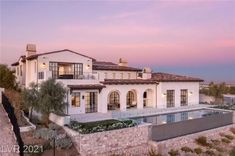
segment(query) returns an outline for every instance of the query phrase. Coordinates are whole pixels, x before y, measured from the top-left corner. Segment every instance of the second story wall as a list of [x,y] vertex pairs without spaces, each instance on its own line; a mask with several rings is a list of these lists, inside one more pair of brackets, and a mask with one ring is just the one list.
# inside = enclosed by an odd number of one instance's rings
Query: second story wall
[[[74,71],[76,70],[80,77],[77,77],[77,79],[82,79],[81,75],[82,76],[85,75],[92,74],[92,59],[88,57],[87,57],[67,51],[63,51],[63,52],[54,53],[42,55],[40,55],[36,58],[29,60],[26,61],[27,71],[27,87],[31,81],[37,83],[52,77],[57,78],[59,78],[58,73],[64,76],[65,77],[60,77],[62,79],[69,79],[73,78]],[[57,73],[57,75],[53,75],[53,73]],[[56,63],[56,68],[55,66]],[[53,70],[54,72],[51,71]]]
[[99,80],[102,81],[105,79],[137,79],[137,72],[133,71],[119,71],[103,70],[93,70],[93,72],[97,72]]

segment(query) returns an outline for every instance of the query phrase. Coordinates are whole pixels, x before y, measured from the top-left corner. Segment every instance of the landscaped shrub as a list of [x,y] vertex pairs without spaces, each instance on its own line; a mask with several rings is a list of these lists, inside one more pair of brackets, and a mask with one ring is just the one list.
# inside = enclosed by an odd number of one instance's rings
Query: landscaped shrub
[[224,152],[225,151],[222,147],[218,146],[215,146],[217,147],[213,147],[219,152]]
[[223,138],[222,137],[221,141],[227,144],[231,143],[231,141],[229,139]]
[[211,139],[211,142],[215,145],[219,145],[220,144],[220,140],[216,139]]
[[171,156],[179,156],[180,154],[178,150],[174,150],[172,149],[167,153]]
[[162,154],[158,153],[153,149],[151,149],[150,151],[149,149],[148,156],[162,156]]
[[234,135],[235,133],[235,128],[230,128],[230,130]]
[[196,143],[202,146],[204,146],[211,147],[212,145],[211,144],[207,142],[207,138],[205,136],[202,136],[198,137],[196,140],[195,138]]
[[[68,149],[72,146],[72,142],[70,138],[67,137],[65,138],[56,139],[55,142],[55,147],[58,149]],[[51,140],[50,144],[53,148],[54,146],[54,142],[52,141]]]
[[194,152],[199,155],[200,154],[202,153],[202,149],[200,148],[196,148],[195,147]]
[[193,150],[190,148],[186,146],[185,146],[181,148],[181,152],[182,151],[186,153],[190,153],[189,152],[193,153]]
[[216,155],[214,151],[212,150],[206,150],[205,153],[206,155],[211,156],[215,156]]
[[71,121],[70,125],[69,126],[70,128],[79,132],[83,134],[98,132],[100,132],[110,130],[119,129],[123,128],[132,127],[137,125],[135,121],[131,120],[125,120],[121,121],[117,120],[105,120],[103,121],[90,122],[84,123],[80,123],[76,121]]
[[51,130],[47,128],[41,128],[37,130],[36,130],[33,135],[34,138],[42,138],[48,140],[49,140],[53,139],[56,135],[56,131]]
[[49,129],[52,130],[59,130],[61,127],[58,125],[54,123],[50,123],[48,126]]
[[230,140],[233,140],[235,138],[231,135],[227,134],[225,135],[224,136],[224,137]]
[[230,151],[229,155],[231,156],[235,156],[235,148],[234,148]]

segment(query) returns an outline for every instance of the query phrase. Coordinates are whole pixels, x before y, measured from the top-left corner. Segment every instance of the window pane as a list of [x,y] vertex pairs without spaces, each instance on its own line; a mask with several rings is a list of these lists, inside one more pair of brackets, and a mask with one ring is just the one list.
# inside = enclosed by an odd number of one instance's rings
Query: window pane
[[181,106],[184,106],[188,104],[188,90],[186,89],[182,89],[181,92]]
[[167,90],[167,107],[174,107],[175,101],[175,91],[173,90]]
[[80,107],[80,93],[73,93],[72,96],[72,106],[76,107]]

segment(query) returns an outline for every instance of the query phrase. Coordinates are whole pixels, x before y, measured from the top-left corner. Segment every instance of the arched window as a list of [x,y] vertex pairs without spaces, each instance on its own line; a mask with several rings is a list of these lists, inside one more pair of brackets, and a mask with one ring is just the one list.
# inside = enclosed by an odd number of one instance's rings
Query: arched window
[[127,94],[127,103],[128,105],[132,105],[132,103],[134,100],[134,93],[131,91],[130,90]]
[[111,91],[109,98],[109,103],[112,104],[119,104],[120,102],[120,100],[119,93],[116,91],[112,92]]
[[137,107],[137,103],[136,92],[134,91],[128,91],[126,99],[127,108],[133,108]]
[[108,110],[115,110],[120,108],[120,96],[118,92],[116,91],[114,91],[110,93],[108,99]]

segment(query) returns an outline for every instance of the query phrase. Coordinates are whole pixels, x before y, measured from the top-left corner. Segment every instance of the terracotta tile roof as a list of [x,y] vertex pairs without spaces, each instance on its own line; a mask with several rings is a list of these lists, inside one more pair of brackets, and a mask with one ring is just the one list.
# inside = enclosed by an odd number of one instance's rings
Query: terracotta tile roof
[[26,57],[27,56],[24,55],[20,56],[17,62],[11,64],[12,66],[16,66],[19,65],[19,62],[22,57],[21,63],[22,62],[26,62]]
[[93,61],[93,67],[92,65],[93,70],[107,70],[122,71],[142,71],[141,69],[130,67],[120,66],[117,64],[110,62],[97,61]]
[[152,73],[152,79],[160,82],[203,82],[204,80],[197,78],[190,77],[186,76],[177,75],[165,73],[157,72],[159,73]]
[[118,84],[122,85],[135,84],[157,84],[159,83],[155,80],[149,79],[105,79],[105,80],[100,83],[102,83],[106,85],[106,84],[109,85],[120,85]]
[[62,52],[66,51],[70,51],[69,52],[77,54],[91,59],[94,60],[96,60],[94,58],[81,54],[71,50],[67,49],[63,49],[63,50],[54,51],[42,53],[40,53],[26,57],[28,58],[25,59],[30,60],[35,59],[39,56],[50,54]]
[[97,89],[101,90],[101,89],[105,88],[105,86],[100,84],[87,84],[83,85],[68,85],[69,88],[71,88],[71,90],[76,90],[77,89],[82,90]]

